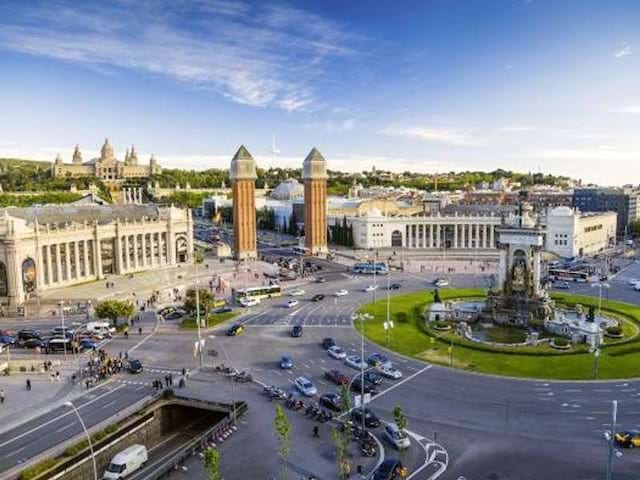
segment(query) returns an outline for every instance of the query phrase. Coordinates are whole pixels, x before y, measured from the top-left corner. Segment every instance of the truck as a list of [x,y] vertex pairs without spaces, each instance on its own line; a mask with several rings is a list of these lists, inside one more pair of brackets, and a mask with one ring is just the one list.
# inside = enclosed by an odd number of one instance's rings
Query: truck
[[100,338],[109,337],[113,333],[115,333],[115,328],[111,326],[109,322],[103,321],[94,321],[86,323],[86,328],[87,332]]
[[146,447],[144,445],[134,444],[115,455],[108,466],[103,476],[103,480],[116,480],[125,478],[145,465],[148,459],[148,455]]

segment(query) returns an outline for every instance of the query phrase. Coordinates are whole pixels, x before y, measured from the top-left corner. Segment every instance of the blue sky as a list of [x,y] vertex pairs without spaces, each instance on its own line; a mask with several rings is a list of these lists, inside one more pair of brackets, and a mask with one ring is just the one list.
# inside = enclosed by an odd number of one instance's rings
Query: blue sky
[[[333,168],[351,171],[378,168],[431,172],[471,169],[504,168],[565,174],[602,184],[640,183],[640,3],[634,0],[513,0],[331,1],[118,0],[113,2],[23,1],[4,0],[0,6],[0,155],[52,160],[59,151],[67,161],[76,142],[89,159],[108,135],[120,157],[133,142],[145,160],[153,152],[163,166],[202,168],[226,166],[239,144],[244,143],[262,165],[298,166],[312,146],[318,146]],[[278,153],[271,152],[272,135],[276,135]]]

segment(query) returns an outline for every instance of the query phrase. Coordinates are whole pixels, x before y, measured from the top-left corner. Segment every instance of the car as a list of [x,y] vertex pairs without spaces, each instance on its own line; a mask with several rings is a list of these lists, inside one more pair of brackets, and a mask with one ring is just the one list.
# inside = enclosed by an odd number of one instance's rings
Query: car
[[367,358],[367,362],[369,366],[375,367],[379,367],[384,366],[390,368],[393,366],[391,361],[383,355],[378,353],[371,353]]
[[220,314],[225,313],[232,312],[233,310],[231,306],[226,305],[212,310],[212,313],[216,314]]
[[614,438],[615,443],[619,445],[624,447],[631,448],[640,447],[640,430],[626,430],[628,431],[619,432],[615,433]]
[[633,290],[640,291],[640,282],[636,284],[634,288],[635,289]]
[[129,372],[135,374],[143,372],[143,367],[139,359],[132,359],[129,361],[128,368]]
[[606,275],[600,275],[599,277],[599,281],[602,282],[606,282],[608,280],[608,276]]
[[322,407],[325,407],[336,412],[342,411],[342,405],[341,396],[336,393],[331,393],[320,396],[319,403]]
[[303,395],[309,397],[313,396],[317,394],[317,390],[313,383],[306,377],[302,376],[295,379],[294,384],[295,388]]
[[293,360],[291,356],[289,355],[283,355],[280,360],[280,361],[279,365],[281,369],[289,369],[293,368]]
[[326,297],[325,296],[324,294],[317,294],[312,297],[312,301],[317,302],[322,300]]
[[300,302],[297,300],[291,300],[286,304],[287,308],[293,308],[299,305]]
[[364,393],[368,393],[375,394],[376,392],[376,386],[365,378],[364,381],[364,390],[362,387],[362,376],[356,375],[351,383],[351,390],[357,393],[364,391]]
[[328,350],[328,349],[336,344],[333,338],[327,337],[323,339],[321,343],[323,349]]
[[244,332],[244,328],[243,325],[239,324],[233,324],[227,331],[226,335],[229,336],[236,336],[240,335]]
[[566,289],[566,290],[570,289],[570,286],[568,282],[554,282],[553,284],[553,288],[558,289]]
[[350,355],[352,356],[348,356],[344,359],[344,363],[349,366],[355,369],[361,370],[362,369],[367,368],[367,364],[366,363],[360,356],[356,355]]
[[347,355],[345,351],[340,347],[336,345],[330,346],[327,350],[328,355],[335,359],[339,360],[343,360],[347,358]]
[[39,348],[43,349],[46,348],[47,344],[46,343],[43,339],[39,338],[30,338],[30,339],[22,341],[20,345],[24,348],[31,349],[35,348]]
[[[373,411],[365,407],[364,412],[364,420],[366,428],[378,428],[381,424],[380,420]],[[351,417],[354,423],[361,424],[362,422],[362,408],[357,408],[351,411]]]
[[95,341],[89,338],[82,338],[79,342],[79,347],[84,350],[94,350],[98,348],[98,342]]
[[303,334],[303,329],[302,325],[296,325],[292,328],[291,333],[291,337],[301,337]]
[[173,312],[168,313],[165,315],[163,317],[165,321],[170,321],[179,320],[185,315],[181,312],[177,311],[173,311]]
[[350,379],[339,370],[335,369],[325,372],[325,378],[333,383],[337,385],[345,385],[349,383]]
[[324,277],[320,276],[318,277],[316,277],[315,280],[317,283],[325,283],[326,281],[326,279]]
[[378,366],[378,372],[383,376],[387,378],[394,379],[398,379],[402,378],[402,374],[398,369],[391,367],[380,366],[379,368]]
[[52,335],[61,337],[64,336],[71,338],[73,337],[75,331],[72,327],[67,327],[57,326],[52,329]]
[[375,471],[373,475],[372,480],[397,480],[406,478],[408,474],[408,470],[402,464],[399,460],[395,459],[388,459],[383,461],[380,465]]
[[30,329],[24,329],[17,332],[17,340],[18,344],[21,344],[28,340],[33,339],[41,339],[41,336],[39,331],[38,330]]
[[13,345],[16,343],[16,339],[14,336],[10,335],[6,335],[2,334],[4,335],[0,335],[0,343],[8,345]]
[[348,295],[348,291],[345,289],[341,289],[337,291],[336,290],[335,295],[337,297],[346,296]]
[[290,296],[302,296],[306,293],[304,289],[296,289],[290,292]]
[[260,300],[256,298],[243,297],[238,300],[239,304],[244,307],[251,307],[256,306],[260,304]]
[[371,371],[366,371],[364,374],[365,381],[366,381],[376,386],[381,384],[383,380],[381,375],[375,372]]
[[449,282],[447,279],[443,278],[438,278],[433,282],[434,286],[439,287],[444,287],[449,286]]
[[630,286],[635,286],[638,282],[638,280],[636,279],[631,278],[628,282]]
[[384,428],[384,435],[388,442],[397,449],[400,450],[405,449],[410,447],[410,440],[406,433],[401,429],[394,423],[388,423]]
[[372,292],[378,289],[378,286],[376,285],[369,285],[363,290],[366,292]]
[[397,290],[401,288],[401,284],[399,283],[393,283],[389,285],[388,289],[391,290]]

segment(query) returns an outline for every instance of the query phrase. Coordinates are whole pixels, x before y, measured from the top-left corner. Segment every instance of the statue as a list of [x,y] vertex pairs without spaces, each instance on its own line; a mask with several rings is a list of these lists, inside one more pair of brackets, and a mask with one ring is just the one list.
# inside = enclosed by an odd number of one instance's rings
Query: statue
[[436,288],[434,292],[434,303],[442,303],[441,296],[440,298],[439,290]]
[[595,309],[593,305],[592,304],[589,308],[586,318],[586,321],[592,323],[596,322],[595,321]]

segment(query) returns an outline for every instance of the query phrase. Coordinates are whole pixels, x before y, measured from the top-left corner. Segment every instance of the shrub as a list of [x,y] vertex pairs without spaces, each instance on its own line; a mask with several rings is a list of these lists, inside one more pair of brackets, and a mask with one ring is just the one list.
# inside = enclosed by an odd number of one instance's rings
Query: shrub
[[408,320],[408,316],[406,312],[398,312],[396,315],[396,321],[399,323],[407,323]]
[[47,458],[39,462],[34,465],[23,470],[20,474],[19,479],[22,480],[30,480],[36,477],[42,473],[54,467],[57,463],[56,459],[51,458]]
[[606,329],[606,333],[613,336],[618,336],[622,334],[622,327],[618,325],[614,325],[616,326],[610,326]]
[[570,345],[570,343],[568,339],[561,337],[556,337],[552,340],[554,345],[558,347],[565,347]]

